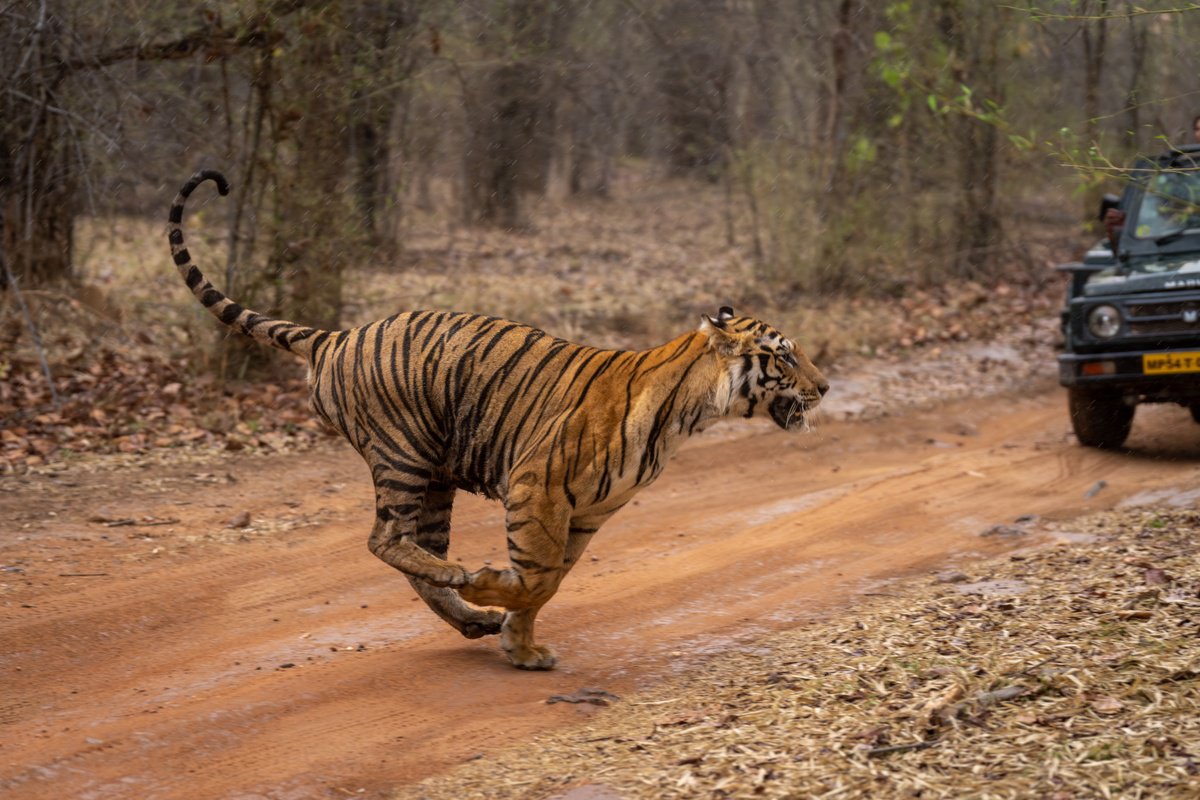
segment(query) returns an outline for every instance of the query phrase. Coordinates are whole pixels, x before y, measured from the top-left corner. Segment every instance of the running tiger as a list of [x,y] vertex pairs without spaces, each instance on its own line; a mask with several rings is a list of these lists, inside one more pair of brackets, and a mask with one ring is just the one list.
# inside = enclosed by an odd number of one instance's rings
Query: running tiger
[[[263,316],[228,299],[203,276],[185,248],[181,223],[185,200],[202,182],[212,179],[223,196],[230,188],[219,171],[198,171],[181,189],[170,210],[169,242],[178,271],[199,301],[227,327],[307,360],[313,410],[349,441],[370,466],[376,494],[376,516],[368,547],[379,558],[402,573],[434,612],[469,639],[496,633],[511,663],[522,669],[551,669],[557,661],[552,649],[534,642],[534,620],[604,522],[659,476],[670,456],[686,438],[724,416],[766,414],[786,431],[806,428],[805,416],[829,389],[823,376],[798,347],[769,325],[722,307],[716,317],[703,316],[699,328],[647,352],[607,351],[568,342],[528,326],[484,315],[436,311],[404,312],[352,330],[325,331]],[[452,503],[459,488],[504,502],[510,568],[469,570],[447,560]]]

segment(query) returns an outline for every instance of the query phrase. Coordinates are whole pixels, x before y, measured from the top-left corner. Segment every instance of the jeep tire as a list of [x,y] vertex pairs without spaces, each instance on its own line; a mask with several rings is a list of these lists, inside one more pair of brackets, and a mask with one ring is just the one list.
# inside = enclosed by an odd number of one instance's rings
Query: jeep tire
[[1120,394],[1109,391],[1090,389],[1075,386],[1068,389],[1069,412],[1074,432],[1082,445],[1104,449],[1113,449],[1121,447],[1130,432],[1135,409],[1130,405],[1126,404]]

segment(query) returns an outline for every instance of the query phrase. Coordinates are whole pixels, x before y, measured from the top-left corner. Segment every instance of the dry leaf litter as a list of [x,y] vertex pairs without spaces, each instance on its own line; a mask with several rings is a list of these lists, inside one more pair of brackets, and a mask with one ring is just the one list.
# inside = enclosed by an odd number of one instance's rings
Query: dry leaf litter
[[887,596],[867,597],[839,619],[813,624],[758,642],[753,653],[730,653],[647,694],[625,697],[587,724],[544,736],[395,793],[397,798],[563,798],[875,798],[1191,798],[1200,796],[1200,516],[1195,510],[1126,509],[1063,523],[1038,523],[1066,542],[971,566],[969,580],[926,579],[892,586]]

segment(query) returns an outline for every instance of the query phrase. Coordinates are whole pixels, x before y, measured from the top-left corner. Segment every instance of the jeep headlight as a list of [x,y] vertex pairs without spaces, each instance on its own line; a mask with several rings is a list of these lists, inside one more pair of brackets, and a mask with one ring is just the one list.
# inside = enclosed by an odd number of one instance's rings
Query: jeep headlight
[[1087,313],[1087,327],[1092,335],[1101,339],[1108,339],[1117,335],[1121,327],[1121,316],[1119,310],[1114,306],[1105,304],[1094,307]]

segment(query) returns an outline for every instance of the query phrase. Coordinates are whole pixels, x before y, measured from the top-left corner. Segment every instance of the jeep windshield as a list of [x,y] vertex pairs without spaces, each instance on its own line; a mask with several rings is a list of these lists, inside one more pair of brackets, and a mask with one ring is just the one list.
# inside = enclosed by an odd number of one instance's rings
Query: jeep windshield
[[1200,160],[1194,152],[1167,159],[1143,176],[1128,232],[1135,241],[1127,267],[1139,272],[1158,272],[1174,270],[1200,257]]

